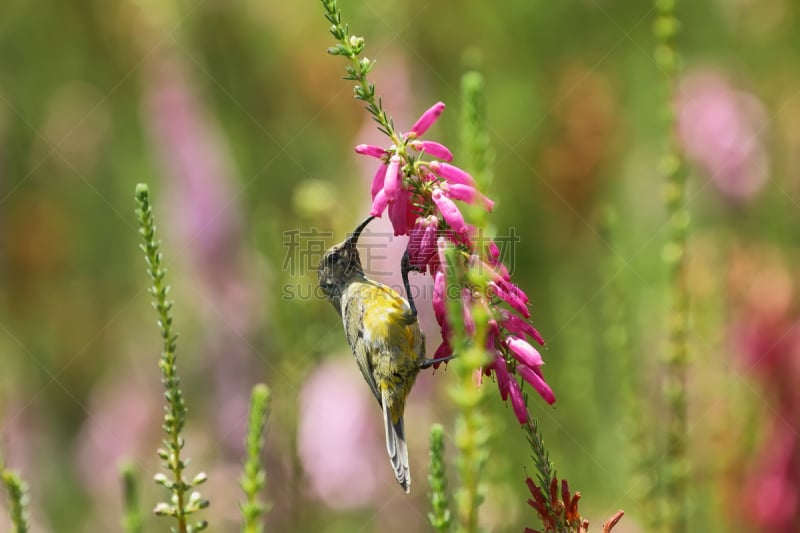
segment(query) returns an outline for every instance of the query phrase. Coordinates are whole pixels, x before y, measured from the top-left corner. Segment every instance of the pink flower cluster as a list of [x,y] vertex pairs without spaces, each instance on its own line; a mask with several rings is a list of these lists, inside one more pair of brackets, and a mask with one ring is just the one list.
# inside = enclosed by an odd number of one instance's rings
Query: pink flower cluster
[[[494,241],[479,247],[475,228],[466,222],[456,202],[479,205],[491,212],[495,203],[480,192],[474,179],[469,173],[451,163],[454,155],[440,143],[419,139],[441,114],[446,106],[440,102],[426,110],[408,133],[391,136],[394,142],[388,149],[370,145],[356,145],[355,152],[379,159],[381,163],[374,176],[371,188],[372,206],[370,214],[379,217],[387,210],[395,236],[408,235],[408,253],[411,266],[421,272],[428,271],[434,278],[433,307],[443,340],[432,359],[437,360],[452,355],[452,329],[446,313],[446,283],[444,254],[447,247],[454,246],[467,258],[465,265],[490,273],[487,291],[479,291],[469,287],[461,287],[462,314],[466,331],[471,336],[476,330],[471,310],[476,306],[482,306],[487,310],[488,322],[487,349],[493,360],[482,369],[486,375],[495,377],[502,399],[510,399],[518,420],[525,424],[528,416],[519,382],[512,376],[518,376],[529,383],[550,404],[555,403],[555,396],[545,380],[540,368],[544,364],[540,353],[525,339],[529,337],[542,346],[544,342],[538,331],[529,323],[528,296],[516,285],[511,282],[508,270],[500,260],[500,252]],[[424,153],[437,159],[423,160]]]

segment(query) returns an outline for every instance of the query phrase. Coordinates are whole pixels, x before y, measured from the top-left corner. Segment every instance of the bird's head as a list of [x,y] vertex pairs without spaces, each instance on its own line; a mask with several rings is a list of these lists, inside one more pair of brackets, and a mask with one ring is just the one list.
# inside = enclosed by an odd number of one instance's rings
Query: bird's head
[[370,216],[363,221],[344,241],[328,249],[324,255],[318,269],[318,279],[319,287],[328,299],[337,307],[342,293],[348,284],[352,281],[365,278],[357,247],[357,242],[361,233],[374,217]]

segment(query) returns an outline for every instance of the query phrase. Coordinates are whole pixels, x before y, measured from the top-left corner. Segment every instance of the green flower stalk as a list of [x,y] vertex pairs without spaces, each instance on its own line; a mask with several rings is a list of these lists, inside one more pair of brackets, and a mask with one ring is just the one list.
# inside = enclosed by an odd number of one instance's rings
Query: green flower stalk
[[619,273],[626,271],[626,263],[613,244],[618,238],[620,223],[616,211],[607,205],[602,216],[602,231],[605,239],[612,243],[610,256],[607,265],[607,275],[611,276],[603,308],[604,323],[604,339],[609,353],[616,354],[620,362],[619,375],[630,377],[619,382],[619,394],[624,407],[623,428],[622,433],[630,448],[627,454],[631,468],[630,492],[648,530],[657,530],[660,524],[657,507],[658,501],[658,486],[656,474],[658,458],[654,452],[652,437],[652,426],[644,416],[641,370],[638,357],[634,352],[629,305]]
[[27,518],[27,507],[28,499],[27,492],[28,490],[27,485],[17,473],[7,469],[4,462],[2,455],[0,455],[0,477],[7,493],[9,505],[12,533],[27,533],[29,529]]
[[663,97],[664,135],[665,139],[661,167],[665,182],[665,202],[669,219],[669,240],[665,247],[663,256],[667,268],[670,292],[670,305],[667,316],[668,344],[664,361],[666,369],[663,386],[667,415],[664,425],[666,433],[666,469],[663,476],[664,506],[663,524],[666,530],[674,533],[686,531],[688,526],[687,497],[689,462],[687,451],[687,394],[686,387],[689,361],[687,344],[689,300],[686,282],[686,244],[689,227],[689,215],[686,199],[686,176],[685,165],[674,134],[676,119],[672,99],[675,92],[680,63],[680,58],[675,46],[675,40],[679,27],[679,21],[675,14],[676,0],[655,0],[657,15],[654,26],[656,45],[655,55],[661,75]]
[[142,516],[139,504],[138,489],[138,485],[133,467],[130,463],[124,463],[120,470],[122,479],[123,497],[123,514],[122,524],[124,533],[142,533],[143,529]]
[[266,385],[258,384],[252,389],[245,444],[246,457],[243,474],[240,481],[240,485],[246,496],[246,501],[240,505],[243,518],[242,533],[260,533],[264,530],[262,522],[262,516],[270,507],[259,499],[259,494],[263,489],[266,483],[266,471],[261,460],[261,455],[264,447],[265,435],[270,407],[271,395],[270,390]]
[[208,500],[203,499],[198,491],[192,490],[207,480],[206,474],[201,472],[188,482],[185,477],[188,460],[180,456],[185,443],[181,433],[185,425],[187,409],[180,386],[180,380],[177,370],[176,345],[177,336],[172,329],[173,320],[171,313],[173,302],[168,299],[169,286],[165,284],[166,269],[162,267],[162,255],[159,250],[160,242],[155,237],[156,229],[150,199],[149,188],[144,184],[137,184],[136,189],[137,214],[140,227],[139,232],[143,240],[140,246],[144,253],[148,274],[153,284],[149,291],[154,299],[153,305],[157,312],[163,347],[159,364],[165,389],[166,404],[163,428],[168,436],[164,441],[165,448],[157,450],[164,468],[171,473],[172,480],[162,473],[155,474],[154,481],[171,492],[170,502],[159,502],[154,509],[156,516],[170,516],[176,519],[177,527],[171,530],[180,533],[190,533],[206,529],[209,523],[204,520],[189,524],[189,516],[209,506]]
[[[474,337],[470,340],[462,320],[450,320],[453,327],[453,348],[459,355],[453,364],[457,380],[450,392],[458,408],[458,415],[455,422],[454,438],[458,451],[456,463],[460,484],[455,493],[458,524],[456,531],[460,533],[475,533],[479,531],[479,508],[485,498],[481,481],[483,472],[488,459],[487,443],[491,435],[490,426],[482,405],[485,395],[485,387],[476,387],[475,376],[489,360],[485,347],[487,333],[485,311],[482,307],[472,306],[472,311],[476,329]],[[458,293],[464,281],[457,278],[456,262],[458,258],[455,248],[449,248],[447,255],[447,294]],[[447,301],[447,312],[449,317],[459,317],[462,312],[462,302],[452,298]]]
[[452,522],[450,513],[446,471],[444,456],[444,428],[439,424],[433,424],[430,431],[430,469],[428,478],[431,490],[429,495],[432,511],[428,514],[430,522],[439,533],[448,533],[451,529]]

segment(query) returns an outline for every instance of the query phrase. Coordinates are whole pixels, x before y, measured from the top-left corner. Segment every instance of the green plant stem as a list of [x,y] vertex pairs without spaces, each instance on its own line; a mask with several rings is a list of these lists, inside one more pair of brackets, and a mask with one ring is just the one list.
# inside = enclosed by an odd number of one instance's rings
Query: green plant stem
[[157,312],[163,345],[159,366],[162,373],[162,382],[165,388],[166,403],[163,427],[168,437],[164,442],[166,449],[160,449],[158,453],[163,462],[163,467],[172,473],[172,481],[161,474],[156,475],[156,482],[172,492],[172,502],[158,504],[154,512],[158,515],[171,516],[176,519],[179,533],[189,533],[207,528],[207,522],[203,521],[190,525],[187,516],[208,506],[208,501],[200,499],[198,492],[188,498],[188,491],[207,480],[205,474],[201,473],[189,483],[184,478],[187,461],[180,456],[185,443],[181,433],[185,425],[187,409],[180,386],[180,380],[177,369],[176,344],[177,336],[173,331],[171,311],[173,302],[168,299],[169,287],[165,283],[166,270],[162,266],[162,255],[159,250],[160,243],[155,236],[155,224],[150,199],[149,188],[143,184],[138,184],[136,188],[137,213],[140,226],[139,232],[144,242],[140,246],[144,253],[149,275],[153,284],[149,291],[154,299],[153,305]]
[[665,501],[663,522],[667,531],[676,533],[686,531],[688,525],[687,498],[689,463],[687,453],[688,414],[686,385],[689,361],[687,348],[689,299],[686,283],[686,244],[689,227],[689,215],[686,200],[686,177],[685,166],[674,133],[676,119],[672,101],[675,91],[680,62],[675,43],[679,22],[675,14],[676,0],[655,0],[655,6],[658,14],[654,26],[656,41],[656,58],[662,77],[665,146],[661,166],[665,182],[665,202],[669,219],[669,240],[664,251],[664,259],[668,272],[668,282],[670,290],[670,305],[667,316],[668,346],[665,356],[665,370],[663,393],[667,409],[666,432],[666,469],[663,482]]
[[12,533],[28,533],[29,527],[27,520],[27,485],[17,473],[7,469],[4,462],[2,455],[0,455],[0,478],[7,491],[12,529]]
[[616,356],[619,362],[618,373],[624,378],[619,381],[619,396],[623,404],[622,435],[630,451],[622,455],[627,458],[631,473],[630,492],[648,530],[658,530],[660,523],[658,516],[658,480],[654,472],[657,462],[652,440],[653,425],[644,417],[648,397],[642,382],[642,369],[633,347],[630,303],[627,298],[622,274],[627,268],[626,261],[618,250],[619,246],[620,221],[616,211],[608,205],[604,210],[602,225],[603,236],[612,246],[605,273],[610,280],[603,309],[604,321],[604,338],[608,351]]
[[365,43],[364,39],[350,34],[348,25],[341,25],[341,13],[336,0],[321,0],[325,11],[325,17],[331,24],[330,32],[338,42],[336,46],[330,48],[328,52],[333,55],[341,55],[347,58],[351,64],[346,68],[348,75],[345,79],[354,81],[358,84],[354,88],[356,98],[365,102],[367,109],[379,125],[379,129],[387,135],[397,147],[403,146],[403,141],[394,129],[393,123],[382,107],[381,99],[376,97],[374,84],[367,81],[367,75],[374,66],[374,62],[365,57],[358,59],[364,48]]
[[141,533],[143,528],[142,519],[142,515],[139,507],[138,496],[138,486],[134,470],[132,464],[124,464],[121,468],[121,473],[123,489],[123,497],[124,511],[122,523],[124,533]]
[[430,495],[431,511],[428,516],[433,527],[440,533],[449,533],[452,524],[448,498],[446,470],[444,456],[444,428],[439,424],[433,424],[430,431],[430,462],[429,481],[431,490]]
[[464,168],[472,175],[481,190],[487,191],[492,179],[492,168],[493,154],[490,148],[486,113],[485,90],[485,83],[483,75],[476,71],[468,71],[461,78],[461,96],[462,102],[461,125],[460,133],[462,152],[464,156]]
[[261,454],[264,448],[265,434],[269,413],[271,396],[269,388],[265,385],[259,384],[252,389],[245,444],[246,457],[243,473],[240,484],[246,496],[246,501],[240,506],[243,518],[242,533],[260,533],[264,530],[260,518],[268,510],[268,506],[259,500],[259,493],[263,488],[266,482],[266,472],[261,460]]
[[[485,395],[484,388],[475,386],[474,375],[486,362],[488,357],[484,348],[486,339],[488,319],[483,308],[474,305],[472,311],[477,329],[472,339],[467,336],[462,317],[461,300],[457,298],[447,298],[448,320],[453,327],[452,340],[454,351],[458,356],[452,363],[457,380],[450,392],[459,410],[455,423],[455,443],[458,450],[456,461],[460,484],[455,493],[458,522],[457,533],[475,533],[479,531],[478,512],[484,498],[481,482],[482,473],[488,457],[487,443],[490,436],[488,420],[481,405]],[[458,252],[453,248],[448,248],[446,253],[447,265],[445,270],[447,281],[446,294],[458,294],[465,283],[466,274]]]

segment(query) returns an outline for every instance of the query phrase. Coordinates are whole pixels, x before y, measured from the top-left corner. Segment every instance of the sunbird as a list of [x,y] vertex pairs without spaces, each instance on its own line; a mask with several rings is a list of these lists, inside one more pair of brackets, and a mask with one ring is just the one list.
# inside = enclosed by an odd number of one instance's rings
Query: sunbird
[[403,256],[402,269],[403,280],[408,300],[386,285],[369,279],[365,275],[357,248],[357,242],[361,233],[374,217],[369,216],[345,240],[326,251],[318,269],[319,288],[341,316],[346,337],[359,369],[382,410],[384,422],[387,451],[397,480],[406,493],[410,492],[410,472],[403,417],[406,400],[419,371],[432,365],[434,361],[425,359],[425,337],[420,328],[408,281],[409,266],[407,253]]

